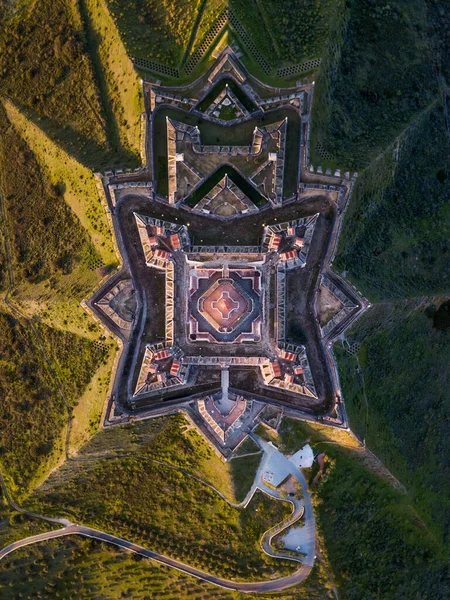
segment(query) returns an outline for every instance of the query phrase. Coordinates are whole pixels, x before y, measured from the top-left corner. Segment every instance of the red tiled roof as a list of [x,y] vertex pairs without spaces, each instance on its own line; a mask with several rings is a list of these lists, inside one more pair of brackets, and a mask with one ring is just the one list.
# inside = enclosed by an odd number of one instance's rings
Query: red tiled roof
[[297,254],[295,250],[290,250],[290,251],[280,254],[280,259],[283,260],[289,260],[295,258]]
[[178,361],[174,361],[172,365],[170,370],[170,374],[176,376],[178,373],[180,365],[180,362]]
[[274,376],[275,377],[280,377],[281,375],[281,371],[279,363],[276,361],[272,361],[271,364]]
[[275,250],[279,247],[281,240],[281,236],[279,235],[274,235],[271,239],[269,243],[269,249],[275,249]]
[[170,242],[173,248],[176,250],[180,248],[181,248],[180,238],[179,238],[178,234],[174,234],[170,236]]
[[156,249],[154,253],[155,255],[156,256],[163,259],[168,259],[170,255],[167,251],[159,249]]
[[294,361],[295,359],[295,354],[288,352],[284,350],[281,350],[280,353],[281,357],[286,360],[290,361]]

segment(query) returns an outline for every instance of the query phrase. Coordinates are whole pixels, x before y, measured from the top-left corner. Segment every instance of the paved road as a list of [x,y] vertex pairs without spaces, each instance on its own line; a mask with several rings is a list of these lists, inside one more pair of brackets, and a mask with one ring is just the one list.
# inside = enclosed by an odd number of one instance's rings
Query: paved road
[[[12,552],[22,547],[52,539],[72,535],[81,535],[115,545],[166,565],[207,582],[224,588],[248,593],[253,592],[265,592],[280,591],[300,584],[310,573],[314,560],[314,519],[309,494],[302,473],[298,470],[297,476],[302,485],[305,497],[303,501],[294,501],[290,500],[294,507],[292,515],[286,520],[267,531],[264,535],[262,542],[263,551],[276,558],[289,558],[298,562],[303,561],[299,568],[291,575],[268,581],[241,583],[220,578],[155,552],[116,536],[91,528],[71,523],[64,519],[53,519],[25,511],[15,504],[10,497],[4,481],[0,472],[0,481],[8,501],[13,508],[30,516],[65,525],[62,529],[46,532],[14,542],[0,550],[0,560]],[[303,514],[305,518],[305,526],[311,527],[313,539],[312,547],[304,559],[288,557],[273,550],[270,545],[271,539],[278,533],[299,519]],[[243,501],[237,504],[231,503],[217,490],[219,494],[233,506],[243,508],[247,506],[257,489],[261,489],[265,493],[279,499],[283,499],[279,493],[265,485],[262,479],[262,474],[268,462],[274,454],[287,460],[275,447],[265,442],[256,436],[252,436],[262,448],[264,453],[253,484],[251,488]]]
[[310,567],[302,565],[296,572],[289,576],[270,581],[245,583],[239,583],[217,577],[175,560],[118,537],[87,527],[72,524],[62,529],[43,533],[14,542],[0,551],[0,560],[13,551],[28,545],[70,535],[80,535],[92,538],[121,547],[135,553],[169,566],[200,579],[224,588],[244,592],[266,592],[283,590],[301,583],[310,572]]
[[[313,566],[315,558],[315,521],[311,497],[304,475],[291,461],[272,444],[252,433],[250,437],[263,449],[265,458],[264,468],[267,464],[268,471],[275,471],[278,465],[289,471],[295,477],[302,487],[303,499],[299,500],[295,498],[283,498],[278,491],[266,485],[262,478],[262,470],[258,470],[254,485],[267,494],[277,499],[291,502],[293,506],[293,513],[289,518],[270,529],[264,534],[262,546],[265,552],[270,555],[279,558],[285,558],[291,560],[301,561],[308,572],[303,578],[307,576]],[[302,552],[307,556],[298,559],[292,556],[288,556],[281,551],[276,553],[271,547],[270,543],[273,537],[299,520],[302,516],[304,520],[302,529],[301,542]],[[256,481],[259,476],[259,482]]]
[[[49,517],[25,510],[16,504],[10,495],[5,482],[3,475],[0,470],[0,486],[4,494],[7,501],[12,508],[18,512],[27,516],[45,521],[62,525],[67,526],[73,524],[65,518],[55,518]],[[0,558],[2,556],[0,551]]]

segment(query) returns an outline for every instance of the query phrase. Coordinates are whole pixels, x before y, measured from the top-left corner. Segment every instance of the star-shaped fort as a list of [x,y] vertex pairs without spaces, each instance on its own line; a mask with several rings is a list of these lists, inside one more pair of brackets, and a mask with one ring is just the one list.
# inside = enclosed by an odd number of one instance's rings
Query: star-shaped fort
[[319,174],[309,163],[309,142],[313,83],[283,90],[269,88],[248,74],[231,48],[226,47],[203,77],[181,90],[154,83],[143,83],[146,111],[143,117],[142,168],[134,172],[106,172],[102,182],[122,261],[121,269],[107,280],[86,304],[122,344],[106,415],[105,425],[183,410],[224,456],[229,456],[264,415],[282,413],[347,428],[347,420],[331,345],[370,304],[331,269],[342,220],[356,176],[338,171]]

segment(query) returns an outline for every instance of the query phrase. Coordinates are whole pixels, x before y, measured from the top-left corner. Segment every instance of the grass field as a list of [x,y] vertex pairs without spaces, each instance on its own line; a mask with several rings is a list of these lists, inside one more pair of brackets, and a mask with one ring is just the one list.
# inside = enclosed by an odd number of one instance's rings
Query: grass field
[[57,140],[70,147],[76,155],[85,158],[90,156],[94,158],[99,154],[104,154],[107,148],[106,125],[91,61],[86,51],[83,29],[77,3],[66,0],[37,0],[31,3],[21,3],[21,8],[4,26],[0,48],[0,93],[27,108],[37,121],[42,119],[41,124],[47,126]]
[[108,133],[108,141],[112,144],[111,162],[123,166],[137,167],[140,163],[140,115],[143,110],[143,103],[140,83],[124,46],[119,32],[107,6],[107,0],[81,0],[80,5],[84,18],[87,43],[89,51],[93,61],[106,114]]
[[132,0],[124,4],[123,0],[107,0],[108,6],[110,10],[124,41],[128,54],[138,57],[152,59],[162,64],[174,67],[178,66],[188,45],[194,26],[199,9],[203,3],[201,0],[164,0],[160,2],[153,0]]
[[314,142],[311,149],[312,164],[328,166],[328,161],[317,151],[316,142],[320,143],[341,167],[362,169],[381,153],[407,126],[439,96],[439,71],[448,72],[447,47],[448,32],[447,2],[428,3],[423,0],[395,0],[386,4],[383,0],[375,0],[369,3],[364,0],[345,2],[345,14],[339,28],[333,35],[317,80],[312,122]]
[[[450,467],[447,428],[450,407],[448,402],[450,349],[448,342],[448,331],[436,329],[432,319],[427,315],[426,303],[404,302],[394,306],[374,306],[348,333],[349,342],[360,344],[359,351],[353,356],[337,346],[337,355],[343,389],[352,428],[385,463],[392,472],[408,489],[412,503],[429,528],[444,543],[450,543],[449,497]],[[361,376],[356,372],[359,363]]]
[[[41,353],[36,336],[25,320],[18,320],[7,313],[0,313],[3,336],[0,345],[1,364],[0,379],[1,394],[3,399],[0,408],[1,435],[0,440],[0,464],[13,489],[23,495],[44,476],[47,470],[53,467],[61,460],[64,444],[64,438],[67,421],[67,410],[57,388],[54,377]],[[57,331],[39,323],[37,333],[50,361],[52,367],[60,379],[65,397],[70,406],[74,406],[92,378],[101,361],[105,359],[106,346],[66,332]]]
[[340,271],[345,270],[349,278],[373,301],[393,300],[450,291],[449,251],[450,225],[450,174],[448,164],[450,148],[442,107],[436,107],[423,116],[419,123],[407,131],[400,142],[397,163],[393,158],[394,147],[389,148],[382,157],[362,173],[356,184],[348,212],[346,216],[334,267]]
[[256,472],[261,461],[262,456],[258,453],[253,455],[233,459],[230,463],[230,469],[234,487],[235,495],[237,501],[242,501],[250,489],[254,481]]
[[69,450],[71,454],[77,452],[99,429],[101,417],[113,371],[113,366],[116,360],[117,350],[115,344],[111,344],[104,355],[100,365],[82,394],[72,412],[73,417],[71,427],[69,444]]
[[81,164],[52,141],[41,129],[31,122],[10,101],[5,101],[5,109],[9,119],[32,152],[39,166],[45,175],[76,216],[80,224],[87,233],[91,243],[101,259],[100,265],[110,265],[117,262],[109,225],[106,216],[105,208],[100,204],[96,183],[92,170]]
[[[333,583],[340,598],[381,598],[388,600],[417,597],[426,600],[447,597],[450,588],[446,573],[445,553],[419,517],[408,495],[392,487],[383,477],[383,469],[374,471],[371,461],[350,434],[284,418],[280,428],[279,443],[284,452],[292,451],[308,441],[316,452],[326,452],[326,467],[321,479],[312,489],[319,537],[319,558],[311,575],[299,589],[282,593],[285,600],[327,600],[335,597],[331,590]],[[19,551],[0,563],[0,590],[11,588],[29,598],[39,589],[42,598],[69,597],[74,589],[90,598],[101,592],[101,598],[116,598],[125,592],[133,597],[170,599],[179,598],[242,600],[244,596],[204,585],[175,572],[93,541],[71,539],[51,542]],[[107,433],[113,436],[117,447],[137,457],[142,453],[163,452],[166,458],[183,465],[186,456],[190,467],[196,460],[182,441],[183,418],[173,417],[116,429]],[[84,452],[83,457],[106,454],[112,439],[103,439],[102,434],[93,438]],[[176,507],[190,485],[181,478],[175,491],[171,477],[165,477],[165,484],[168,489],[173,488],[172,507]],[[167,506],[161,507],[153,489],[152,527],[156,526],[167,511]],[[77,482],[81,489],[87,488],[84,477],[91,483],[87,496],[96,491],[88,471],[78,470]],[[41,496],[52,494],[52,502],[62,501],[52,480],[42,490]],[[119,474],[108,470],[108,482],[112,488]],[[116,517],[120,516],[123,506],[120,497],[115,500]],[[168,451],[164,438],[173,435],[176,441]],[[101,508],[96,513],[97,521],[108,502],[107,491]],[[65,507],[79,513],[80,505],[64,502]],[[317,470],[316,466],[307,474],[311,481]],[[146,545],[150,545],[150,535],[145,531]],[[66,479],[59,473],[58,486]],[[239,530],[245,532],[245,523],[241,522]],[[244,597],[262,599],[257,594]],[[17,577],[24,570],[28,577]],[[114,521],[114,528],[120,528],[120,524]]]
[[13,294],[14,300],[28,316],[35,316],[52,326],[92,338],[98,338],[101,331],[80,306],[81,300],[89,296],[99,281],[116,267],[117,259],[105,210],[101,204],[92,172],[61,149],[40,129],[27,119],[11,102],[5,101],[5,110],[0,106],[0,126],[3,132],[0,142],[0,179],[6,216],[6,232],[9,239],[15,288]]
[[[263,600],[267,595],[237,593],[219,588],[185,575],[175,570],[124,552],[99,542],[74,536],[73,538],[53,541],[21,550],[0,563],[0,592],[8,595],[12,589],[17,597],[50,599],[61,597],[101,598],[103,600],[115,600],[126,597],[144,600]],[[285,591],[282,596],[283,600],[299,600],[299,592],[302,600],[330,600],[334,598],[327,588],[326,575],[322,568],[315,569],[300,591]]]
[[9,120],[1,105],[0,107],[0,125],[2,132],[0,143],[0,182],[3,194],[6,216],[6,223],[10,240],[13,268],[17,279],[24,279],[33,284],[48,278],[57,273],[70,273],[77,262],[81,261],[84,256],[97,254],[81,225],[61,196],[60,190],[53,185],[42,171],[29,147]]
[[[328,428],[312,426],[284,418],[280,430],[280,438],[283,448],[292,450],[307,440],[313,446],[314,452],[326,452],[326,469],[317,487],[313,488],[313,499],[319,533],[319,551],[327,559],[338,590],[339,598],[381,598],[385,600],[396,600],[400,598],[418,598],[428,600],[447,597],[450,591],[445,552],[418,515],[408,495],[395,489],[386,481],[367,467],[367,461],[361,451],[344,447],[328,437]],[[354,442],[350,436],[348,443],[351,447]]]
[[[134,447],[125,454],[117,446],[107,455],[90,453],[103,432],[99,433],[80,455],[82,462],[70,461],[52,474],[44,485],[28,500],[29,504],[46,513],[71,515],[76,520],[133,540],[161,552],[221,575],[240,579],[273,578],[280,574],[292,571],[293,564],[271,559],[262,553],[258,543],[264,531],[290,514],[290,507],[257,492],[247,509],[241,511],[232,508],[215,492],[180,471],[154,461],[168,462],[208,479],[212,484],[220,472],[221,490],[231,485],[222,481],[227,478],[231,482],[228,466],[212,456],[212,451],[192,429],[185,435],[186,422],[182,416],[176,416],[157,422],[141,423],[121,430],[122,447]],[[219,555],[227,560],[216,561]]]
[[[328,39],[330,20],[338,18],[340,12],[346,9],[343,0],[305,0],[301,3],[289,0],[279,4],[273,0],[230,0],[230,6],[257,45],[259,50],[270,64],[278,66],[285,63],[299,63],[308,59],[321,57],[325,51]],[[260,35],[263,30],[265,35]]]
[[[0,491],[0,548],[3,548],[14,541],[54,529],[53,525],[41,520],[29,518],[9,508],[3,495],[2,491]],[[0,561],[0,573],[2,570],[4,561]],[[0,592],[4,591],[2,586],[3,582],[0,585]]]

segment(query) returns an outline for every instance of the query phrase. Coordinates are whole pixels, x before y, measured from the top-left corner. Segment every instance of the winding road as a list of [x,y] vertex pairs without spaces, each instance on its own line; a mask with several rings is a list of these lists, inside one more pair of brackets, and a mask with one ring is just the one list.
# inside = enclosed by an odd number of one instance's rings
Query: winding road
[[[292,472],[302,486],[304,498],[300,500],[295,498],[285,498],[276,490],[266,485],[262,478],[265,469],[273,457],[282,461],[289,460],[272,445],[252,434],[253,439],[259,444],[264,453],[251,488],[243,501],[237,504],[229,502],[221,493],[216,490],[230,505],[239,508],[245,508],[251,500],[257,489],[276,499],[290,502],[293,506],[293,512],[289,517],[266,532],[261,541],[262,549],[270,556],[292,560],[301,564],[293,574],[272,580],[259,582],[236,582],[215,576],[121,538],[89,527],[71,523],[67,520],[45,517],[22,509],[14,503],[9,494],[1,473],[0,480],[5,496],[12,508],[29,516],[65,525],[62,529],[42,533],[13,542],[0,551],[0,560],[12,552],[25,546],[57,538],[73,535],[84,536],[117,546],[168,566],[207,582],[228,589],[248,593],[281,591],[298,585],[308,576],[314,563],[315,541],[315,527],[311,501],[306,482],[301,471],[292,464]],[[305,521],[304,527],[312,532],[312,540],[307,549],[303,558],[290,556],[273,550],[270,544],[273,537],[303,517]]]

